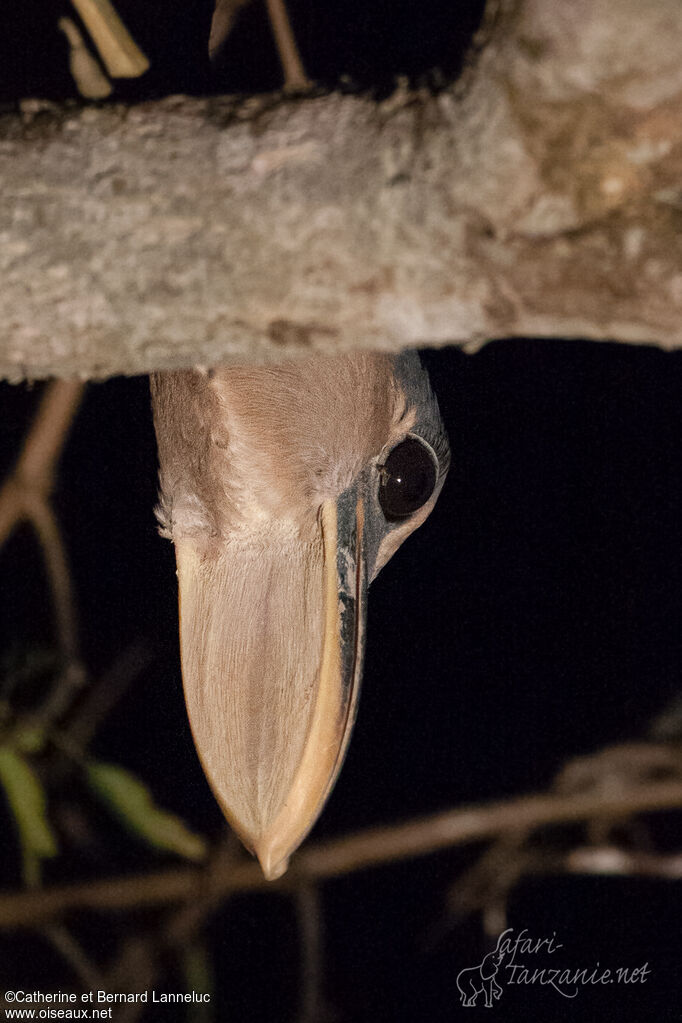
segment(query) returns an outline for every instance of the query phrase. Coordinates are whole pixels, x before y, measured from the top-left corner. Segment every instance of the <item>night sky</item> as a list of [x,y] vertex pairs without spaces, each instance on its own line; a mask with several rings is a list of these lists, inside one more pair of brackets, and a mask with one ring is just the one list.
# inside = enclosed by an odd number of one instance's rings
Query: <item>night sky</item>
[[[450,437],[453,466],[436,510],[381,573],[370,591],[364,685],[355,733],[343,772],[312,839],[324,838],[448,807],[544,790],[567,759],[645,735],[651,723],[680,693],[682,582],[680,547],[682,356],[646,347],[537,339],[492,342],[474,356],[452,349],[423,353]],[[218,835],[222,821],[196,759],[184,710],[179,671],[173,547],[156,535],[156,459],[147,380],[123,378],[91,385],[62,462],[55,502],[73,566],[85,663],[95,678],[135,641],[150,652],[151,662],[97,735],[93,752],[140,773],[159,800],[204,834]],[[475,846],[359,873],[324,885],[325,992],[330,1021],[448,1021],[461,1014],[455,976],[489,950],[478,915],[458,922],[447,911],[448,890],[482,850]],[[583,989],[574,1001],[543,987],[506,988],[494,1016],[505,1020],[598,1018],[680,1020],[680,883],[613,878],[537,877],[520,883],[509,902],[509,926],[564,943],[565,963],[574,967],[650,965],[647,984]],[[474,27],[481,5],[328,4],[304,0],[291,8],[310,74],[323,84],[383,91],[396,73],[455,72],[460,58],[443,40],[464,40]],[[295,1020],[299,966],[294,914],[283,896],[244,895],[230,901],[208,929],[216,977],[216,1020]],[[278,66],[262,11],[254,7],[234,37],[234,64],[210,81],[202,50],[211,4],[118,4],[142,47],[158,59],[141,93],[219,88],[249,91],[277,87]],[[29,531],[23,529],[1,553],[0,657],[51,645],[52,625],[41,567]],[[61,37],[40,23],[42,63],[27,32],[48,6],[33,0],[12,11],[1,43],[7,50],[4,96],[69,94]],[[66,987],[72,980],[40,937],[0,938],[0,986]],[[111,832],[85,859],[50,866],[47,881],[153,869],[166,861]],[[42,389],[0,385],[0,468],[10,466]],[[106,958],[123,927],[85,916],[73,922],[95,958]],[[650,820],[650,837],[660,849],[679,849],[679,820],[670,815]],[[6,841],[1,856],[3,888],[19,881],[15,857]],[[171,991],[182,987],[172,969],[165,982]],[[179,1020],[170,1010],[148,1019]],[[583,840],[577,828],[565,840]]]

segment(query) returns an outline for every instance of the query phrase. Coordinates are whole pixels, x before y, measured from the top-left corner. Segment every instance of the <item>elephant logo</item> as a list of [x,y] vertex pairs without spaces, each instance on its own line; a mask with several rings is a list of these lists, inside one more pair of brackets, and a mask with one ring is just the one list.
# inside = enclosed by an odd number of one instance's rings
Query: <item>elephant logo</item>
[[495,1000],[501,997],[503,989],[496,979],[497,972],[504,956],[504,951],[497,949],[486,955],[478,966],[462,969],[457,976],[456,981],[463,1007],[474,1007],[479,994],[483,994],[485,1007],[492,1007]]

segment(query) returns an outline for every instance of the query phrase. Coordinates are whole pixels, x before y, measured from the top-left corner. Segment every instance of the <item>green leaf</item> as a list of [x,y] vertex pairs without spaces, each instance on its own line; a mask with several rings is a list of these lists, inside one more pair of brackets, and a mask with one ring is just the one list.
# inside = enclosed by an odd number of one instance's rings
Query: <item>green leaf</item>
[[33,769],[23,756],[8,746],[0,746],[0,783],[4,788],[10,808],[17,824],[22,852],[24,881],[29,887],[39,884],[41,860],[57,855],[57,843],[47,818],[47,801],[44,788]]
[[201,860],[207,855],[207,845],[203,838],[191,832],[178,817],[158,807],[147,788],[135,775],[118,765],[90,760],[86,766],[87,781],[93,791],[114,813],[128,829],[156,848],[172,852],[192,860]]

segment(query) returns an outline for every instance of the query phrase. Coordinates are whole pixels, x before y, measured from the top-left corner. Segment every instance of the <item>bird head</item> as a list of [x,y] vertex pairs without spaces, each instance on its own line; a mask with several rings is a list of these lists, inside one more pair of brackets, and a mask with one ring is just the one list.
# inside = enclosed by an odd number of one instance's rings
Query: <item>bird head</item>
[[230,824],[259,859],[266,877],[277,878],[316,820],[338,775],[353,725],[362,671],[367,586],[411,532],[427,518],[443,485],[449,462],[449,449],[436,402],[416,354],[388,355],[356,353],[279,364],[157,374],[151,380],[160,465],[160,522],[175,545],[179,585],[181,661],[187,707],[195,741],[207,778]]

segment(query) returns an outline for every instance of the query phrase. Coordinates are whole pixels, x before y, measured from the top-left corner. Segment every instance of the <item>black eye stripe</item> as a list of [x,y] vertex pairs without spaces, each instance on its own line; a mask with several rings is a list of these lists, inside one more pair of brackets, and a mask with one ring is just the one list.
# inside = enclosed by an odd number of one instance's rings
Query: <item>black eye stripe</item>
[[409,437],[393,448],[380,468],[379,503],[388,522],[393,522],[408,518],[423,506],[430,498],[436,486],[438,469],[433,453],[425,444],[413,437]]

